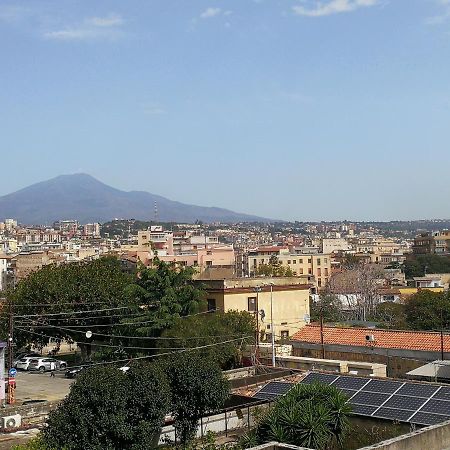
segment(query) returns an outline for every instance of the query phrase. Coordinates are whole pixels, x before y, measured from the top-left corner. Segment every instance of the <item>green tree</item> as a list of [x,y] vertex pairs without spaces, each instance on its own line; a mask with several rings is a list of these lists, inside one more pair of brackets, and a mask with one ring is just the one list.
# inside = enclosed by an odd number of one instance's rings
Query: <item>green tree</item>
[[437,330],[450,328],[450,301],[448,292],[436,293],[429,290],[422,290],[413,295],[406,301],[405,306],[406,320],[409,328],[420,330]]
[[243,439],[243,448],[247,448],[246,441],[254,445],[256,443],[261,444],[272,441],[276,441],[288,444],[317,449],[323,449],[328,448],[335,444],[341,445],[349,430],[349,423],[348,416],[351,412],[351,408],[347,402],[347,397],[335,387],[321,384],[297,384],[259,419],[255,429]]
[[296,276],[296,272],[295,272],[288,266],[283,266],[276,255],[272,255],[269,260],[269,264],[261,264],[257,267],[256,274],[261,276],[280,277],[286,276],[289,277]]
[[57,409],[49,414],[48,425],[42,432],[42,441],[48,448],[73,450],[82,448],[87,449],[125,449],[142,450],[156,447],[165,415],[169,410],[169,386],[165,375],[160,366],[155,364],[141,363],[132,366],[128,372],[124,373],[116,367],[94,367],[81,374],[72,386],[69,394]]
[[373,320],[380,322],[378,326],[390,329],[405,329],[408,327],[406,319],[405,305],[399,303],[389,302],[383,302],[378,305]]
[[195,436],[200,418],[209,413],[214,413],[222,407],[229,396],[229,384],[216,362],[206,357],[201,353],[186,352],[175,354],[167,360],[165,364],[167,376],[169,380],[171,395],[171,410],[175,420],[175,427],[177,438],[185,447]]
[[337,296],[326,291],[321,293],[317,301],[310,299],[310,309],[311,321],[315,322],[319,322],[322,315],[324,322],[337,322],[343,319],[342,306]]
[[[183,347],[187,348],[208,345],[229,340],[239,339],[236,341],[203,349],[201,353],[217,362],[223,370],[226,370],[241,366],[242,349],[249,343],[248,337],[254,338],[255,331],[256,327],[254,315],[247,312],[229,311],[231,312],[215,312],[211,314],[178,319],[174,322],[173,326],[162,333],[162,339],[158,342],[163,351],[172,347],[178,348]],[[239,340],[240,336],[243,340]]]
[[[12,302],[16,318],[15,343],[18,348],[27,344],[33,344],[39,347],[46,345],[51,337],[83,342],[85,330],[73,330],[70,325],[111,324],[117,323],[121,317],[137,311],[137,305],[124,295],[126,288],[132,281],[132,275],[125,273],[122,269],[121,263],[116,258],[106,257],[97,260],[86,262],[46,266],[19,282],[16,288],[12,292],[8,292],[8,297]],[[5,321],[8,310],[4,308],[3,318]]]
[[146,316],[130,322],[135,322],[134,326],[127,328],[120,327],[121,331],[129,335],[150,336],[159,336],[162,331],[173,326],[174,322],[181,317],[196,313],[205,305],[205,294],[203,290],[195,286],[192,279],[195,272],[194,267],[186,267],[164,262],[155,257],[152,267],[139,266],[136,281],[127,288],[127,295],[131,303],[138,303]]
[[412,256],[407,259],[404,264],[404,270],[406,278],[410,279],[414,277],[418,277],[423,276],[427,273],[450,273],[450,257],[446,256],[442,256],[433,254],[427,255],[418,255]]

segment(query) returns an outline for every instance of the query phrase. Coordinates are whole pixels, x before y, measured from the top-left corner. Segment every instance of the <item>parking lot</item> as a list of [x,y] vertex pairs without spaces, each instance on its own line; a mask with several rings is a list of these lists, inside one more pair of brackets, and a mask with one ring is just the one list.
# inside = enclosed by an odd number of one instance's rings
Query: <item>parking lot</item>
[[21,403],[33,400],[41,400],[54,401],[61,400],[69,393],[70,386],[75,380],[64,378],[64,372],[56,373],[55,377],[51,377],[49,373],[26,372],[28,371],[20,372],[19,370],[16,377],[16,402]]

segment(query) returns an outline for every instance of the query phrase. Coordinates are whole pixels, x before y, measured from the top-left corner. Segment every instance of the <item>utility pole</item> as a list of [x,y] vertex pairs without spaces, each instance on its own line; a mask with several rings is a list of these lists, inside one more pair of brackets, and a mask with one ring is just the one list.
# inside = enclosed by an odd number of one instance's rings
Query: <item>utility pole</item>
[[7,342],[8,348],[8,404],[14,404],[15,400],[15,383],[13,384],[10,379],[11,377],[10,372],[13,367],[13,359],[14,361],[13,352],[14,347],[13,342],[13,332],[14,324],[13,309],[12,300],[10,296],[8,301],[9,305],[9,325],[8,344]]
[[321,348],[321,355],[322,359],[325,359],[325,352],[324,339],[323,320],[323,305],[321,305],[320,308],[320,330]]
[[256,294],[256,303],[255,307],[256,321],[256,334],[255,338],[256,346],[255,354],[256,360],[258,360],[259,352],[259,291],[260,293],[262,287],[258,286],[255,288]]
[[276,366],[275,345],[275,334],[273,316],[273,285],[274,285],[271,281],[270,286],[270,297],[271,317],[271,337],[272,357],[272,366],[274,367]]
[[440,316],[441,323],[440,332],[440,337],[441,355],[441,359],[443,362],[444,358],[444,342],[443,323],[443,310],[441,307]]

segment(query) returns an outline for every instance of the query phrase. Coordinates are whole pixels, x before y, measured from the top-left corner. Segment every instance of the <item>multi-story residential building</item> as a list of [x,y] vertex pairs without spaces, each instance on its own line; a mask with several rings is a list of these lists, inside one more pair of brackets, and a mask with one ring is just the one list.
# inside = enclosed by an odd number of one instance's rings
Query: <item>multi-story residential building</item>
[[[276,277],[272,278],[235,278],[216,280],[202,280],[201,283],[207,294],[207,308],[211,311],[217,310],[225,312],[233,310],[244,311],[254,314],[257,321],[260,339],[270,341],[272,333],[275,333],[276,340],[288,338],[309,322],[309,298],[311,286],[308,277]],[[273,310],[273,330],[271,326],[272,321],[271,312]]]
[[444,230],[439,232],[427,233],[423,233],[419,235],[414,238],[414,243],[412,249],[414,254],[450,254],[450,230]]
[[15,262],[15,275],[16,281],[27,277],[30,273],[38,270],[52,262],[52,255],[47,251],[41,251],[39,252],[35,252],[21,253],[16,256],[13,261]]
[[100,237],[100,230],[101,228],[99,223],[88,223],[90,224],[85,224],[83,227],[83,236],[96,238]]
[[6,288],[7,278],[8,259],[7,259],[6,255],[4,255],[0,254],[0,291],[4,290]]
[[316,287],[320,289],[325,286],[331,273],[331,254],[318,253],[316,249],[297,247],[290,249],[287,247],[269,246],[267,247],[262,247],[249,251],[247,257],[247,265],[245,275],[254,276],[258,274],[258,267],[264,264],[269,264],[272,257],[276,257],[279,263],[283,266],[288,266],[297,276],[308,275],[315,277]]

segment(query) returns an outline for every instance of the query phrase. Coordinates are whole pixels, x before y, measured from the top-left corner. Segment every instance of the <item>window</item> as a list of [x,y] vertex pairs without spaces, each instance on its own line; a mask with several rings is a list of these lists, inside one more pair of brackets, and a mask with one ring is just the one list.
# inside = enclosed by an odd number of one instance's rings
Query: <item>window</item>
[[270,330],[271,326],[269,323],[266,327],[266,329]]
[[299,264],[303,264],[303,260],[301,257],[299,260]]
[[256,297],[249,297],[248,300],[248,311],[251,312],[255,312],[256,310]]
[[210,299],[212,298],[208,299],[207,300],[207,305],[208,311],[215,311],[216,309],[216,299]]
[[281,322],[281,325],[287,325],[287,322]]
[[296,260],[292,260],[294,261],[291,263],[296,264]]
[[327,264],[328,263],[328,259],[326,258],[324,258],[324,263]]
[[206,265],[207,267],[211,267],[212,265],[212,261],[206,261]]
[[319,267],[317,270],[317,276],[320,277],[321,275],[321,270]]
[[328,268],[325,268],[324,270],[325,276],[328,276]]
[[284,339],[288,339],[289,337],[289,332],[288,330],[285,330],[281,331],[281,338]]
[[311,261],[311,258],[308,258],[308,262],[310,265]]
[[312,270],[310,267],[308,270],[308,274],[311,275],[312,275]]
[[291,260],[288,260],[287,263],[289,266],[291,264]]
[[254,259],[253,262],[253,266],[256,267],[257,265],[257,259]]
[[272,340],[272,333],[266,333],[266,341],[269,342]]
[[303,268],[300,268],[299,270],[299,274],[302,275],[303,275]]
[[317,265],[321,265],[321,259],[319,258],[317,258]]
[[319,289],[322,285],[322,281],[320,277],[317,282]]

